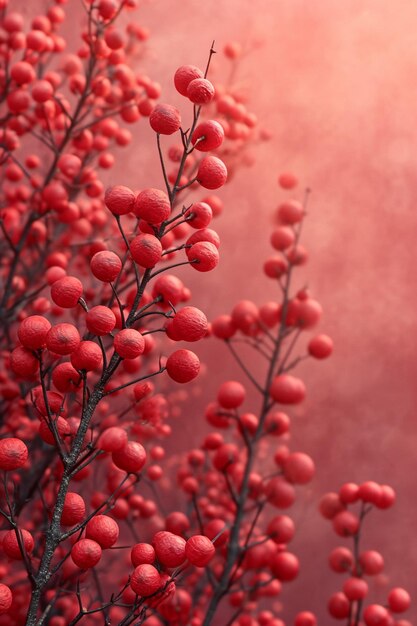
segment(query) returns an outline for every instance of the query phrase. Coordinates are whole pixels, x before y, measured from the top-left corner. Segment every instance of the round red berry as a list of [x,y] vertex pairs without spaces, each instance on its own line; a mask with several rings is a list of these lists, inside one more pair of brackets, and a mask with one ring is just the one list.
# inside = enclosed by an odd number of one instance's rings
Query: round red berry
[[203,535],[195,535],[188,539],[185,546],[185,555],[189,562],[198,567],[205,567],[211,560],[215,553],[215,548],[211,540],[207,537]]
[[109,251],[100,251],[93,256],[90,263],[91,271],[96,278],[103,282],[113,282],[119,274],[122,268],[122,262],[119,256],[113,252]]
[[0,440],[0,469],[7,471],[16,470],[22,468],[25,464],[28,458],[28,450],[26,444],[21,439],[9,437]]
[[79,345],[81,340],[78,330],[73,324],[62,323],[54,326],[50,329],[46,337],[46,348],[50,351],[60,355],[68,355],[75,351]]
[[105,193],[104,200],[107,207],[114,215],[125,215],[132,211],[134,206],[136,197],[132,190],[127,187],[121,185],[117,185],[107,189]]
[[201,160],[197,173],[197,180],[202,187],[209,189],[216,189],[224,185],[227,179],[227,169],[222,160],[214,156],[207,156]]
[[110,308],[101,305],[97,305],[89,310],[86,316],[86,324],[89,331],[95,335],[99,336],[103,336],[111,332],[116,327],[116,316]]
[[13,600],[12,592],[8,586],[4,584],[0,583],[0,615],[7,613],[11,607]]
[[86,524],[86,538],[91,539],[98,543],[102,549],[107,549],[113,546],[116,542],[119,536],[119,527],[117,522],[112,518],[106,515],[96,515]]
[[124,359],[134,359],[143,354],[145,347],[145,341],[140,332],[134,329],[122,329],[116,336],[114,340],[114,347],[116,352]]
[[145,464],[147,455],[143,446],[137,442],[130,441],[123,447],[112,453],[112,458],[114,465],[128,473],[136,473],[140,471]]
[[45,317],[37,315],[26,317],[19,325],[17,333],[19,340],[24,347],[34,350],[43,347],[45,344],[47,334],[51,328],[51,324]]
[[79,299],[82,295],[83,291],[83,286],[80,280],[75,277],[65,276],[57,280],[51,285],[51,297],[55,304],[63,308],[72,308],[77,306]]
[[187,89],[187,95],[190,100],[195,104],[200,106],[211,102],[215,94],[215,90],[213,85],[208,79],[202,78],[196,78],[189,82]]
[[176,71],[174,77],[174,83],[177,90],[182,96],[187,96],[188,87],[191,81],[198,78],[203,78],[204,75],[201,69],[195,66],[191,65],[185,65],[179,67]]
[[174,351],[168,358],[166,364],[166,369],[169,376],[175,381],[179,383],[187,383],[194,379],[198,374],[200,370],[200,362],[198,357],[192,352],[185,349]]
[[181,125],[181,117],[179,111],[173,105],[161,103],[154,108],[149,117],[150,124],[153,130],[159,134],[170,135],[178,131]]
[[100,561],[102,554],[101,546],[95,541],[91,539],[81,539],[73,545],[71,552],[71,558],[76,565],[82,569],[88,569],[93,567]]
[[166,193],[158,189],[148,188],[138,194],[135,202],[134,211],[136,216],[151,224],[159,224],[168,219],[171,212],[171,207],[169,199]]
[[161,587],[162,583],[161,577],[157,569],[152,564],[140,564],[135,569],[130,580],[130,585],[132,589],[138,596],[146,597],[153,594]]

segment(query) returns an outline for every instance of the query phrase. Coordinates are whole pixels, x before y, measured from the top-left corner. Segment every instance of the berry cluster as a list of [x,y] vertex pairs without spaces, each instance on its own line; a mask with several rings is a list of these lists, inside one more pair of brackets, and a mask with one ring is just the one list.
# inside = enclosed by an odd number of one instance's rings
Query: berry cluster
[[[81,0],[86,17],[78,48],[70,49],[59,31],[66,18],[65,0],[54,0],[26,26],[23,15],[0,0],[0,105],[1,109],[0,160],[4,172],[0,200],[0,321],[0,400],[3,419],[0,425],[0,626],[146,625],[151,626],[284,626],[275,601],[299,574],[299,557],[290,546],[297,529],[290,511],[302,486],[314,479],[315,463],[304,451],[290,448],[292,423],[308,391],[305,382],[293,371],[301,361],[326,359],[334,352],[331,338],[315,331],[323,312],[320,304],[303,285],[294,286],[296,272],[307,263],[308,253],[300,242],[309,192],[300,197],[298,180],[291,172],[280,174],[278,182],[285,199],[277,208],[270,242],[274,251],[262,266],[275,291],[264,304],[243,300],[210,323],[203,311],[193,305],[183,270],[214,271],[219,261],[220,236],[211,226],[224,206],[214,191],[222,187],[241,164],[251,164],[250,145],[267,137],[232,80],[222,86],[209,80],[214,45],[205,68],[184,64],[173,73],[173,83],[192,122],[183,124],[183,110],[160,100],[162,88],[147,76],[133,69],[133,59],[140,59],[148,31],[128,17],[137,0]],[[360,549],[362,523],[372,508],[388,508],[394,501],[393,489],[369,481],[361,485],[345,484],[338,493],[325,495],[319,508],[340,536],[353,538],[353,551],[338,546],[329,557],[332,570],[350,574],[342,589],[329,600],[330,615],[353,626],[410,626],[410,622],[394,617],[409,608],[410,599],[405,589],[391,588],[385,605],[368,603],[368,576],[377,576],[384,567],[379,552]],[[170,416],[175,416],[201,369],[199,357],[188,346],[211,336],[222,340],[247,381],[225,380],[205,409],[206,431],[198,447],[169,454]],[[105,173],[114,165],[118,148],[130,145],[133,136],[126,126],[145,118],[153,131],[161,169],[161,185],[155,189],[139,179],[140,188],[104,183]],[[238,43],[229,43],[223,48],[233,75],[244,51]],[[294,616],[294,626],[318,626],[315,613],[303,609]]]
[[[411,622],[396,618],[397,614],[408,610],[411,602],[410,597],[406,590],[401,588],[393,588],[389,591],[386,604],[368,604],[368,597],[372,588],[371,580],[367,582],[367,577],[377,577],[384,571],[384,558],[377,550],[361,550],[361,543],[365,518],[374,509],[389,509],[395,503],[395,492],[390,486],[379,484],[373,481],[367,481],[359,485],[352,483],[344,483],[338,493],[331,492],[324,495],[320,503],[320,511],[324,518],[331,520],[335,533],[341,537],[350,537],[353,541],[353,550],[343,546],[334,548],[329,556],[329,565],[333,572],[349,574],[349,578],[344,581],[342,590],[332,595],[328,604],[328,610],[331,616],[339,620],[348,619],[349,625],[356,626],[362,622],[367,626],[410,626]],[[353,506],[357,511],[348,508]]]

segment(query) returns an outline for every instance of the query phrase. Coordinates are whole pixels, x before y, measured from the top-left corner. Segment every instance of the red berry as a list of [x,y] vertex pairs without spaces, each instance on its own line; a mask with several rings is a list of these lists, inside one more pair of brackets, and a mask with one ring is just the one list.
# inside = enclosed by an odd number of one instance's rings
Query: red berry
[[191,140],[195,148],[200,151],[206,152],[214,150],[221,146],[224,139],[224,130],[221,124],[214,120],[209,120],[201,123],[196,127],[191,137]]
[[73,324],[62,323],[54,326],[50,329],[46,337],[46,348],[50,351],[60,355],[69,355],[77,349],[80,343],[80,336],[78,330]]
[[217,318],[211,323],[211,329],[214,336],[220,339],[228,339],[232,337],[235,333],[236,329],[233,323],[230,315],[222,315]]
[[201,241],[194,244],[186,250],[187,257],[192,267],[198,271],[203,272],[210,271],[216,267],[219,261],[219,254],[218,250],[214,244],[207,242]]
[[299,222],[303,219],[304,215],[304,208],[302,204],[295,200],[291,200],[281,204],[278,208],[277,215],[278,218],[281,223],[287,225],[293,225]]
[[140,564],[135,569],[130,580],[130,585],[133,591],[139,596],[146,597],[153,594],[161,587],[162,583],[161,577],[157,569],[152,564]]
[[199,229],[204,228],[210,224],[213,215],[211,207],[207,203],[203,202],[194,203],[185,213],[185,218],[190,226],[194,228]]
[[62,155],[59,159],[57,164],[62,173],[66,176],[72,180],[79,174],[82,168],[82,160],[77,156],[73,154],[67,153]]
[[98,336],[103,336],[111,332],[116,327],[116,317],[112,310],[105,306],[99,305],[90,309],[86,316],[86,324],[89,331]]
[[54,282],[51,287],[51,297],[55,304],[63,308],[72,308],[77,306],[79,299],[82,295],[83,291],[83,286],[80,280],[75,277],[67,276],[59,279]]
[[175,306],[183,299],[184,287],[183,283],[176,275],[165,274],[156,278],[152,291],[152,297],[155,298],[159,297],[162,298],[163,303]]
[[366,607],[363,613],[363,619],[366,625],[367,626],[389,626],[389,614],[387,610],[382,605],[374,604]]
[[340,498],[338,494],[334,492],[330,492],[325,494],[321,499],[319,505],[319,509],[322,516],[329,520],[334,518],[340,512],[345,510],[345,507]]
[[10,356],[10,365],[13,372],[22,378],[26,378],[30,379],[39,369],[39,362],[31,350],[28,349],[21,346],[19,346],[13,350]]
[[343,504],[349,504],[353,503],[357,501],[359,497],[359,486],[354,483],[346,483],[340,488],[339,493],[340,499]]
[[33,82],[36,78],[36,73],[32,65],[24,61],[20,61],[13,64],[10,69],[10,77],[19,85],[27,84]]
[[188,539],[185,546],[185,555],[189,562],[198,567],[203,567],[209,563],[215,554],[215,548],[211,540],[207,537],[203,535],[195,535]]
[[290,581],[296,578],[298,574],[299,570],[299,562],[297,557],[293,554],[289,552],[284,551],[276,554],[272,557],[271,562],[271,569],[273,573],[279,580],[286,581]]
[[283,464],[283,470],[285,478],[292,483],[301,484],[305,484],[311,481],[315,472],[315,466],[311,457],[304,453],[300,452],[294,452],[289,455]]
[[269,435],[276,436],[280,436],[290,431],[290,418],[286,413],[275,411],[275,412],[268,414],[265,420],[264,426],[265,430]]
[[186,542],[183,538],[166,531],[161,531],[156,533],[153,540],[153,544],[155,549],[156,555],[161,564],[167,567],[177,567],[183,563],[186,559],[185,550]]
[[90,263],[91,271],[96,278],[103,282],[113,282],[119,274],[122,268],[122,262],[119,256],[113,252],[109,251],[100,251],[93,255]]
[[213,84],[208,80],[204,78],[196,78],[189,82],[187,89],[187,95],[190,100],[195,104],[200,106],[211,102],[215,94],[215,90]]
[[343,591],[348,599],[351,601],[355,601],[362,600],[367,596],[368,592],[368,585],[364,579],[356,577],[351,577],[345,581],[343,587]]
[[364,573],[368,575],[375,575],[379,574],[383,571],[384,567],[384,560],[382,556],[379,552],[372,550],[362,552],[359,556],[359,563]]
[[315,337],[310,340],[308,346],[308,350],[309,354],[315,358],[319,359],[323,359],[328,357],[332,354],[333,350],[333,342],[331,338],[326,335],[321,334]]
[[187,531],[190,527],[190,522],[188,517],[183,513],[176,511],[174,511],[167,516],[165,523],[166,530],[174,534],[181,535]]
[[270,238],[271,244],[276,250],[281,251],[285,250],[294,244],[295,239],[295,235],[293,229],[285,226],[281,226],[272,233]]
[[221,407],[227,409],[235,409],[239,407],[244,401],[246,395],[246,391],[243,385],[236,381],[228,381],[223,383],[220,387],[217,395],[217,399]]
[[24,347],[34,350],[42,347],[45,345],[46,337],[51,327],[50,322],[45,317],[37,315],[26,317],[19,325],[17,334],[20,341]]
[[382,493],[381,486],[377,483],[373,481],[366,481],[359,486],[358,497],[364,502],[370,503],[376,505],[380,500]]
[[354,514],[349,511],[342,511],[333,516],[333,527],[336,533],[342,537],[354,535],[358,532],[360,524],[358,517]]
[[82,569],[88,569],[93,567],[101,560],[102,550],[99,544],[95,541],[91,539],[81,539],[74,544],[71,551],[71,558],[76,565]]
[[53,97],[54,91],[53,87],[49,81],[45,80],[38,80],[33,83],[32,89],[32,97],[35,102],[39,103],[43,103],[49,100]]
[[283,478],[280,475],[269,480],[265,488],[265,494],[268,501],[271,505],[280,508],[288,508],[295,502],[295,494],[294,487]]
[[283,374],[275,377],[272,382],[270,389],[270,396],[277,402],[283,404],[298,404],[304,400],[306,392],[305,386],[302,380],[291,375]]
[[400,613],[408,610],[410,606],[411,602],[410,596],[406,590],[400,587],[391,589],[388,596],[388,604],[391,611],[395,613]]
[[263,266],[263,270],[266,276],[273,279],[278,279],[286,273],[288,269],[288,264],[286,260],[283,256],[275,256],[267,259]]
[[198,67],[191,65],[185,65],[178,68],[175,73],[174,78],[174,83],[177,90],[182,96],[187,96],[188,87],[191,81],[198,78],[203,78],[204,74]]
[[285,544],[289,542],[293,537],[295,532],[295,528],[294,523],[291,518],[285,515],[280,515],[273,518],[269,523],[267,527],[267,533],[275,543],[280,544]]
[[72,492],[68,492],[65,497],[64,505],[62,514],[61,519],[61,524],[67,526],[71,526],[79,523],[83,520],[85,515],[86,509],[85,503],[82,497],[76,493]]
[[388,485],[380,485],[381,492],[380,497],[376,503],[376,506],[381,509],[389,508],[395,503],[396,495],[394,489]]
[[208,228],[204,228],[195,232],[187,239],[186,244],[189,245],[193,245],[198,242],[203,241],[211,243],[217,248],[221,247],[220,246],[220,239],[218,235],[214,230]]
[[212,459],[213,465],[217,470],[222,472],[229,471],[232,466],[238,461],[239,457],[239,450],[235,444],[223,444],[217,449],[215,454]]
[[344,593],[339,592],[332,595],[329,600],[328,605],[328,609],[331,616],[337,619],[343,619],[348,617],[350,608],[350,603],[348,599]]
[[[48,444],[54,446],[56,445],[56,439],[54,433],[49,425],[46,420],[42,418],[39,427],[39,436]],[[59,416],[55,421],[55,427],[57,432],[61,439],[71,436],[71,429],[70,425],[66,419]]]
[[[12,559],[18,560],[22,560],[22,554],[20,548],[18,539],[17,539],[15,530],[10,530],[5,533],[3,540],[3,549],[6,555]],[[18,532],[20,533],[21,541],[22,546],[23,544],[24,549],[27,554],[31,553],[34,547],[34,541],[32,536],[30,532],[24,529],[19,529]]]
[[129,473],[137,473],[142,469],[146,461],[146,452],[143,446],[137,442],[130,441],[122,448],[112,453],[112,459],[114,464],[119,468]]
[[12,592],[8,586],[4,584],[0,583],[0,615],[7,613],[11,607],[13,600]]
[[181,125],[181,119],[180,112],[173,105],[160,103],[155,106],[148,119],[153,130],[159,134],[170,135],[178,131]]
[[180,340],[191,342],[197,341],[206,336],[208,329],[208,324],[207,319],[203,312],[194,307],[185,307],[177,312],[174,317],[172,322],[173,330]]
[[107,28],[104,33],[104,39],[108,47],[112,50],[117,50],[123,47],[125,44],[124,36],[121,32],[114,28]]
[[317,620],[314,614],[310,612],[306,611],[297,614],[294,624],[294,626],[317,626]]
[[265,302],[259,309],[259,316],[262,323],[269,328],[272,328],[278,324],[280,316],[280,308],[278,302]]
[[201,160],[197,173],[197,180],[203,188],[212,189],[216,189],[224,185],[227,179],[227,169],[222,160],[214,156],[207,156]]
[[25,464],[28,458],[28,449],[24,442],[17,438],[5,438],[0,440],[0,469],[6,471],[21,469]]
[[243,52],[241,44],[238,42],[228,42],[224,47],[223,51],[226,57],[227,57],[234,60],[238,58],[242,53]]
[[126,431],[122,428],[116,426],[114,427],[110,427],[103,431],[98,440],[97,445],[98,448],[107,452],[115,452],[123,448],[127,445],[128,441],[128,437]]
[[64,393],[70,392],[74,392],[79,386],[81,382],[81,378],[79,374],[72,365],[71,363],[66,362],[57,365],[52,373],[52,381],[57,390]]
[[150,564],[154,563],[156,556],[155,551],[152,545],[147,543],[138,543],[133,546],[131,550],[131,561],[134,567],[136,567],[142,564]]
[[136,263],[145,268],[152,268],[161,260],[162,252],[162,246],[160,240],[150,234],[140,234],[131,241],[130,246],[130,250],[132,257]]
[[330,568],[334,571],[338,573],[348,572],[353,568],[354,562],[354,558],[352,552],[348,548],[342,547],[338,547],[333,549],[329,556],[329,562]]
[[166,364],[166,369],[169,376],[175,381],[179,383],[187,383],[194,379],[198,374],[200,370],[200,362],[198,357],[192,352],[188,350],[182,349],[174,352],[168,357]]
[[114,215],[126,215],[133,210],[136,198],[132,190],[127,187],[121,185],[117,185],[107,189],[105,193],[104,200],[107,207]]
[[169,218],[171,211],[171,207],[169,199],[166,193],[158,189],[148,188],[139,193],[135,201],[134,212],[136,216],[151,224],[158,225]]
[[298,181],[297,177],[293,174],[289,172],[286,172],[279,175],[278,180],[279,185],[284,189],[292,189],[296,187],[298,183]]
[[96,515],[86,524],[86,538],[91,539],[98,543],[102,549],[107,549],[113,546],[116,542],[119,536],[119,527],[116,521],[112,518],[106,515]]
[[143,353],[145,348],[145,341],[140,332],[134,329],[122,329],[116,336],[114,340],[114,348],[121,358],[126,359],[135,359]]
[[92,341],[81,341],[81,342],[75,351],[71,355],[71,365],[77,370],[93,371],[101,367],[103,362],[103,355],[100,346]]

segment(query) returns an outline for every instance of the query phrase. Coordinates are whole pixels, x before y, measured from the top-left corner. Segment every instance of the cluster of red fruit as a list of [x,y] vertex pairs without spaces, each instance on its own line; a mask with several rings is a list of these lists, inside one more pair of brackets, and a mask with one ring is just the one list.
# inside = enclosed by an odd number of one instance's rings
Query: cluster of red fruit
[[[366,626],[412,626],[408,620],[396,620],[396,614],[408,611],[411,601],[408,592],[401,588],[392,588],[388,593],[386,605],[378,604],[369,604],[363,609],[363,604],[367,601],[370,590],[366,577],[377,577],[384,571],[384,558],[377,550],[360,550],[364,518],[375,508],[382,510],[390,508],[395,502],[395,491],[388,485],[381,485],[373,481],[367,481],[359,485],[352,483],[344,483],[338,493],[332,492],[324,495],[320,503],[320,512],[326,519],[331,520],[335,533],[342,537],[352,537],[354,550],[343,546],[335,548],[329,556],[329,566],[335,573],[347,573],[351,576],[343,583],[343,590],[332,595],[328,604],[328,609],[331,616],[339,620],[350,619],[349,623],[358,624],[362,618]],[[357,512],[348,509],[349,505],[357,508]]]
[[52,2],[44,14],[34,15],[29,31],[25,29],[23,14],[16,11],[7,11],[7,2],[2,2],[2,14],[0,24],[0,54],[4,62],[0,77],[3,127],[0,133],[0,158],[5,171],[1,195],[2,256],[1,274],[4,285],[0,306],[2,320],[7,329],[20,309],[29,303],[34,312],[42,314],[49,310],[50,304],[40,293],[45,288],[46,270],[65,269],[71,259],[73,246],[81,242],[81,250],[89,250],[88,240],[96,240],[95,231],[100,230],[103,238],[108,236],[107,219],[102,200],[104,188],[100,175],[113,166],[118,148],[129,146],[133,134],[123,126],[139,120],[141,108],[152,108],[160,94],[160,87],[144,74],[135,74],[130,66],[131,58],[141,52],[142,42],[148,37],[145,29],[132,23],[123,31],[114,25],[120,14],[136,6],[135,0],[103,0],[85,5],[88,19],[79,48],[71,52],[76,40],[69,42],[58,33],[66,19],[64,2]]
[[[189,193],[220,188],[244,157],[258,121],[232,87],[217,87],[207,78],[213,47],[206,70],[184,64],[174,73],[174,85],[192,110],[192,125],[184,131],[180,111],[169,103],[157,103],[161,92],[159,85],[130,67],[130,58],[148,33],[132,22],[124,30],[115,25],[120,14],[136,5],[134,0],[85,1],[87,22],[78,51],[70,54],[57,30],[65,19],[64,2],[56,1],[25,30],[23,17],[0,0],[0,52],[6,62],[0,76],[4,125],[0,138],[5,177],[1,209],[3,290],[0,313],[3,326],[0,381],[4,418],[0,431],[0,489],[1,541],[0,626],[65,626],[105,624],[161,626],[208,626],[221,619],[232,626],[284,626],[270,606],[299,571],[299,558],[287,548],[296,530],[291,516],[282,513],[294,504],[297,487],[311,482],[316,468],[309,455],[289,448],[291,417],[281,409],[302,403],[306,393],[305,383],[291,372],[303,358],[325,359],[333,352],[332,340],[322,333],[309,339],[303,352],[294,357],[298,339],[320,322],[321,306],[304,287],[291,294],[292,272],[307,261],[307,253],[299,241],[307,203],[292,199],[279,205],[271,243],[276,253],[264,263],[264,271],[281,293],[261,306],[245,299],[209,324],[204,313],[188,303],[192,293],[174,271],[180,265],[204,273],[218,266],[220,238],[210,223],[222,210],[222,201],[214,194],[188,201]],[[168,455],[160,442],[171,433],[169,400],[172,381],[186,385],[201,371],[199,357],[188,348],[170,349],[178,342],[196,342],[210,335],[223,339],[261,403],[256,408],[246,386],[235,380],[224,381],[205,413],[210,428],[199,447],[187,451],[178,459]],[[156,137],[164,188],[112,186],[105,191],[97,169],[107,170],[115,163],[114,148],[131,143],[131,134],[122,124],[147,117]],[[358,538],[362,520],[371,505],[383,508],[393,502],[391,489],[366,483],[323,499],[322,510],[340,534]],[[333,568],[352,573],[341,593],[331,600],[330,613],[358,624],[366,591],[364,575],[376,573],[377,553],[346,556],[341,548],[332,558]],[[405,590],[392,589],[387,608],[370,604],[362,614],[367,626],[407,626],[405,620],[394,622],[391,614],[407,609],[409,601]],[[263,362],[254,372],[238,352],[243,339]],[[288,172],[278,178],[282,190],[296,193],[298,180]],[[309,610],[295,616],[295,626],[315,626],[318,620]],[[164,507],[177,494],[185,494],[184,512]],[[237,44],[228,44],[224,53],[235,63],[242,52]],[[357,499],[363,503],[360,515],[355,517],[346,507]],[[179,138],[165,152],[163,136]]]

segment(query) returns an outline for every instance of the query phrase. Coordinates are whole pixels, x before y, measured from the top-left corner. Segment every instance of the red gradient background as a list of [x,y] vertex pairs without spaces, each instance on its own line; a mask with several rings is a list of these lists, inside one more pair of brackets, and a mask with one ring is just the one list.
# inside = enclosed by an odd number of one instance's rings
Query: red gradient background
[[[214,226],[222,237],[221,264],[215,272],[204,276],[187,273],[187,284],[193,289],[194,301],[211,318],[229,311],[237,299],[247,298],[259,303],[279,296],[272,283],[262,275],[262,261],[271,251],[269,237],[274,209],[284,196],[277,186],[277,173],[288,169],[298,175],[303,186],[313,189],[303,239],[311,257],[300,278],[324,306],[324,314],[320,330],[332,336],[336,344],[334,358],[322,363],[309,362],[299,369],[308,386],[308,399],[293,425],[292,449],[302,449],[316,458],[317,478],[300,496],[301,504],[294,514],[299,530],[293,549],[300,554],[302,570],[299,580],[283,592],[284,615],[291,624],[296,610],[315,610],[322,625],[330,622],[325,608],[329,594],[340,589],[342,580],[327,570],[327,554],[331,547],[344,543],[317,514],[317,501],[325,490],[336,490],[342,482],[372,480],[393,485],[399,497],[393,510],[371,513],[363,547],[379,549],[384,553],[388,585],[407,587],[417,601],[416,491],[417,487],[416,354],[417,317],[416,192],[417,105],[416,2],[381,0],[257,0],[181,0],[144,0],[136,16],[152,33],[142,68],[163,85],[163,99],[187,110],[171,86],[174,70],[183,63],[204,64],[213,38],[219,52],[228,40],[263,43],[242,61],[236,79],[250,96],[251,108],[274,137],[256,148],[254,167],[237,172],[234,181],[221,192],[226,210]],[[112,171],[107,182],[140,187],[162,185],[153,137],[145,122],[137,127],[137,141],[119,168]],[[221,343],[211,340],[196,349],[208,365],[208,373],[202,381],[205,400],[211,400],[224,377],[241,377]],[[196,399],[173,425],[177,448],[202,440],[196,428],[204,402]],[[226,60],[220,53],[215,61],[214,75],[225,76]],[[83,18],[77,1],[68,2],[74,24]],[[384,602],[387,586],[373,584],[374,600]]]

